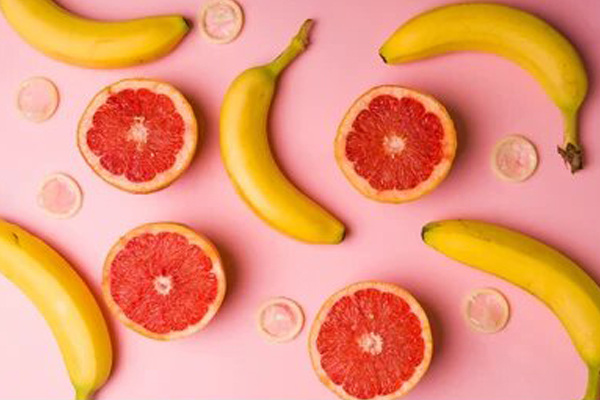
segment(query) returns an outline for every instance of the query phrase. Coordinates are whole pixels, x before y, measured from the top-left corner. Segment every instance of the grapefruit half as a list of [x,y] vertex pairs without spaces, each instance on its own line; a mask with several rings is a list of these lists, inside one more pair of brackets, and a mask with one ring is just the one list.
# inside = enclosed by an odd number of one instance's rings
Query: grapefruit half
[[369,399],[385,400],[394,399],[406,393],[414,387],[425,373],[430,363],[433,348],[430,327],[426,314],[416,300],[406,291],[395,285],[382,282],[361,282],[350,285],[331,296],[321,308],[312,326],[309,341],[309,348],[313,367],[321,381],[331,390],[344,400]]
[[213,244],[205,237],[182,225],[171,223],[151,223],[139,227],[129,232],[112,247],[105,262],[102,287],[109,309],[128,327],[150,338],[161,340],[169,340],[191,335],[206,326],[217,312],[223,300],[226,289],[226,280],[219,255]]
[[198,141],[198,125],[191,106],[182,94],[170,84],[150,79],[129,79],[120,81],[105,88],[94,97],[81,118],[78,129],[78,146],[85,160],[102,179],[120,189],[134,193],[150,193],[168,186],[181,176],[193,159]]
[[432,97],[416,91],[393,85],[386,85],[373,88],[361,96],[351,107],[346,114],[339,128],[335,143],[335,154],[337,162],[344,174],[354,187],[364,195],[377,201],[399,203],[414,200],[431,191],[441,183],[450,171],[455,155],[457,143],[455,128],[453,122],[444,106]]

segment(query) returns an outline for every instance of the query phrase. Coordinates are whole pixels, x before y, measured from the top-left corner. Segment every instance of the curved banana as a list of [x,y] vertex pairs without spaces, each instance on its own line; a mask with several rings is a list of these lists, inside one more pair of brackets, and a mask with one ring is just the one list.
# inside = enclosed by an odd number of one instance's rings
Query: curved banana
[[75,389],[77,400],[87,399],[106,382],[112,368],[112,349],[110,337],[104,318],[94,297],[86,285],[64,258],[42,241],[16,225],[0,220],[0,272],[19,287],[36,306],[50,326],[58,343]]
[[587,389],[584,400],[597,400],[600,375],[600,288],[576,263],[558,251],[528,236],[503,227],[478,221],[458,220],[448,220],[426,224],[422,231],[422,236],[425,243],[449,257],[481,270],[495,275],[523,288],[544,302],[557,316],[567,330],[580,355],[588,367],[589,375]]
[[275,228],[288,235],[300,240],[312,243],[338,243],[343,240],[345,229],[342,224],[317,204],[299,191],[281,172],[274,159],[269,146],[267,127],[269,111],[279,75],[306,48],[308,41],[308,34],[312,21],[308,19],[285,51],[271,63],[246,70],[234,80],[225,96],[222,106],[220,124],[222,157],[229,175],[236,188],[245,201],[258,215]]
[[189,27],[182,16],[163,16],[123,21],[107,22],[85,19],[72,14],[57,5],[51,0],[0,0],[0,8],[8,21],[24,40],[46,55],[64,62],[85,67],[98,68],[119,68],[139,64],[159,58],[170,52],[188,32]]
[[380,54],[386,63],[402,63],[432,57],[449,52],[462,51],[478,51],[494,53],[514,61],[532,74],[542,86],[562,113],[565,122],[563,147],[557,150],[574,173],[583,168],[583,150],[578,138],[578,115],[579,109],[587,94],[588,83],[585,68],[581,58],[575,48],[565,37],[549,24],[532,14],[505,5],[474,3],[445,6],[429,11],[414,18],[399,28],[385,43],[380,50]]

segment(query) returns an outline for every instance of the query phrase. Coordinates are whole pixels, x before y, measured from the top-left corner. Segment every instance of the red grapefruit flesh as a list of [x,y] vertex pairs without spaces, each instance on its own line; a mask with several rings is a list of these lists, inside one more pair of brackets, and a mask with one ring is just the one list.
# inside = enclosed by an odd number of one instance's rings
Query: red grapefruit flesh
[[335,143],[335,153],[338,164],[347,178],[357,190],[366,196],[377,201],[399,203],[414,200],[428,193],[440,184],[448,173],[452,165],[456,150],[456,133],[453,122],[443,105],[432,97],[406,88],[390,85],[386,85],[373,88],[359,98],[347,112],[339,128]]
[[56,173],[50,175],[44,179],[37,197],[38,205],[49,215],[55,218],[63,219],[72,217],[80,210],[82,203],[82,194],[81,189],[76,181],[68,175],[61,173]]
[[131,79],[118,82],[104,89],[94,97],[81,118],[78,129],[78,146],[85,160],[101,178],[120,189],[134,193],[147,193],[159,190],[169,185],[182,175],[193,159],[198,139],[197,123],[191,106],[181,93],[171,85],[163,82],[145,79]]
[[301,307],[294,301],[290,299],[282,297],[267,300],[260,308],[258,312],[257,320],[259,332],[269,341],[281,343],[289,341],[295,338],[301,332],[304,322],[304,315]]
[[477,331],[485,333],[495,333],[501,331],[506,325],[509,319],[510,314],[508,301],[498,290],[490,288],[483,288],[474,290],[466,296],[463,302],[463,314],[467,322],[471,328]]
[[223,300],[226,289],[226,280],[218,252],[208,239],[182,225],[170,223],[152,223],[137,228],[129,232],[114,245],[105,261],[102,287],[104,296],[110,309],[126,326],[150,338],[161,340],[169,340],[191,335],[204,327],[216,314]]
[[518,135],[510,135],[498,142],[494,148],[492,156],[492,169],[499,178],[506,181],[517,182],[521,182],[527,180],[535,172],[538,162],[537,152],[535,146],[525,137]]
[[24,118],[34,122],[42,122],[48,120],[55,112],[58,106],[59,100],[59,95],[56,87],[53,82],[46,78],[40,77],[34,77],[23,82],[20,86],[17,96],[17,107]]
[[370,399],[385,400],[394,399],[406,393],[415,386],[427,370],[431,359],[433,346],[429,322],[422,308],[410,294],[396,285],[380,282],[361,282],[346,287],[329,298],[320,310],[312,326],[309,342],[309,348],[313,367],[322,382],[341,398],[349,400],[360,399]]
[[242,29],[244,21],[244,16],[241,8],[238,3],[233,0],[211,0],[204,4],[199,13],[200,29],[202,36],[210,42],[214,43],[223,44],[229,43],[234,40],[238,36]]

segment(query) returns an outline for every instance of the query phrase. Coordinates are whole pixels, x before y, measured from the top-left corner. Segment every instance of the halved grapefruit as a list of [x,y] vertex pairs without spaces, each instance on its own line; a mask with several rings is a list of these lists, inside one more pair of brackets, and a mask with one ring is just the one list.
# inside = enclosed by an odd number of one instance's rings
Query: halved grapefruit
[[102,288],[109,308],[126,326],[150,338],[161,340],[169,340],[191,335],[204,327],[216,314],[223,300],[226,289],[226,280],[219,255],[213,244],[205,237],[182,225],[171,223],[151,223],[139,227],[129,232],[113,246],[105,261]]
[[102,179],[120,189],[134,193],[150,193],[168,186],[181,176],[193,159],[198,141],[198,125],[191,106],[182,94],[170,84],[150,79],[129,79],[120,81],[105,88],[94,97],[81,118],[78,129],[78,146],[85,160]]
[[431,359],[433,346],[429,323],[425,313],[416,300],[406,291],[395,285],[382,282],[360,282],[349,286],[336,293],[325,302],[314,321],[309,338],[309,348],[313,367],[321,381],[331,390],[344,400],[365,399],[390,400],[405,394],[415,386],[427,370]]
[[339,128],[335,143],[335,154],[337,162],[345,175],[355,188],[364,195],[377,201],[399,203],[414,200],[431,191],[440,184],[447,175],[452,165],[455,155],[457,143],[454,124],[444,106],[432,97],[416,91],[393,85],[386,85],[373,88],[364,94],[354,103],[346,114]]

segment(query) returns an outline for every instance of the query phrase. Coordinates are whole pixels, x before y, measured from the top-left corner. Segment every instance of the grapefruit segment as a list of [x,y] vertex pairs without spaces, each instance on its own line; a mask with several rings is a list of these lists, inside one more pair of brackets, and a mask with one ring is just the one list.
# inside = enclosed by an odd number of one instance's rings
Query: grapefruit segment
[[101,178],[120,189],[134,193],[147,193],[159,190],[169,185],[182,175],[191,162],[196,149],[198,138],[197,123],[191,106],[179,91],[167,83],[146,79],[127,79],[109,86],[96,95],[87,108],[80,121],[78,129],[78,146],[85,160]]
[[294,301],[290,299],[282,297],[267,300],[259,309],[257,317],[258,328],[260,333],[268,340],[272,342],[286,342],[295,338],[301,332],[304,322],[304,315],[301,307]]
[[214,316],[222,303],[226,288],[225,277],[218,252],[208,239],[182,225],[170,223],[152,223],[137,228],[129,232],[114,245],[105,261],[102,287],[104,296],[110,309],[124,324],[137,332],[154,339],[167,340],[188,336],[202,329]]
[[443,181],[450,169],[454,159],[456,148],[456,134],[453,122],[444,107],[432,97],[415,91],[397,86],[387,85],[373,88],[359,98],[347,112],[339,128],[335,143],[335,151],[336,159],[342,171],[355,188],[364,195],[378,201],[399,203],[417,199],[432,190]]
[[495,333],[501,331],[506,326],[510,314],[508,302],[503,294],[496,289],[488,288],[474,290],[467,295],[463,302],[463,314],[468,325],[474,330],[485,333]]
[[535,172],[538,162],[537,152],[535,147],[531,141],[524,137],[519,135],[510,135],[498,142],[494,148],[492,156],[492,169],[499,178],[506,181],[517,182],[521,182],[527,180]]
[[432,338],[428,320],[422,308],[410,294],[396,285],[382,282],[361,282],[346,287],[329,298],[321,308],[312,326],[309,341],[309,348],[313,367],[322,382],[341,398],[349,400],[360,399],[370,399],[387,400],[396,398],[406,393],[414,387],[427,370],[432,354]]
[[42,122],[48,120],[55,112],[58,106],[59,100],[59,95],[56,87],[53,82],[46,78],[40,77],[33,77],[21,83],[17,96],[17,107],[24,118],[34,122]]

